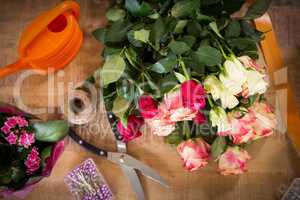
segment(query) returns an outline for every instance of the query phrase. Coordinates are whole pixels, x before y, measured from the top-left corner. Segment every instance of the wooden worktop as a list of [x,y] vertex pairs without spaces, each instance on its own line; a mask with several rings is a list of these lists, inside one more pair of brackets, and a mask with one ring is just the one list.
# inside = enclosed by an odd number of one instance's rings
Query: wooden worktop
[[[230,200],[234,199],[241,200],[267,200],[276,199],[280,191],[291,183],[292,179],[299,175],[300,162],[285,133],[276,132],[274,136],[265,140],[261,140],[252,145],[248,149],[252,159],[248,164],[249,172],[241,176],[221,176],[216,171],[217,165],[211,161],[210,165],[199,171],[190,173],[183,170],[181,161],[174,148],[164,144],[160,138],[149,136],[144,136],[129,144],[129,154],[144,162],[158,171],[170,183],[171,189],[164,188],[141,175],[141,181],[144,187],[147,200],[219,200]],[[0,80],[0,100],[9,103],[16,105],[30,112],[30,108],[48,109],[52,112],[55,107],[62,107],[66,108],[68,89],[84,80],[96,69],[101,65],[100,51],[103,47],[91,36],[90,32],[100,26],[105,26],[106,22],[104,15],[108,2],[104,0],[81,0],[81,17],[80,22],[84,32],[84,44],[77,58],[61,72],[50,78],[44,76],[34,75],[28,77],[23,81],[20,95],[14,94],[15,86],[24,74],[20,72]],[[42,181],[27,198],[31,200],[66,200],[71,198],[63,179],[67,172],[86,159],[92,157],[109,184],[117,200],[134,200],[134,195],[126,178],[122,173],[119,167],[99,157],[90,154],[66,138],[67,148],[60,158],[50,177]],[[2,0],[0,8],[0,49],[1,55],[0,66],[8,64],[16,60],[18,39],[25,25],[43,10],[53,6],[60,1],[57,0]],[[99,112],[94,121],[87,127],[80,128],[80,134],[94,144],[110,150],[115,150],[115,144],[104,112]],[[50,119],[58,115],[56,109],[54,109],[55,114],[45,114],[45,110],[41,110],[41,116],[46,119]],[[53,77],[55,81],[53,92],[48,90],[48,86],[51,82]],[[64,91],[58,91],[58,85],[64,85]]]

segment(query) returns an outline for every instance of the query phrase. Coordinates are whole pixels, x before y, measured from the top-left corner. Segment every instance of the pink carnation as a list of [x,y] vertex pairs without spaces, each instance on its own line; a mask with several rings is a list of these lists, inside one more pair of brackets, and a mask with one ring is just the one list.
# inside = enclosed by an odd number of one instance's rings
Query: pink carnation
[[10,145],[16,144],[17,140],[17,136],[12,132],[6,137],[6,141],[7,140],[9,144],[12,144]]
[[220,173],[224,175],[237,174],[241,174],[247,171],[246,164],[246,163],[250,158],[249,154],[244,150],[240,150],[240,148],[236,147],[228,147],[226,151],[220,156],[219,161],[219,169]]
[[198,169],[203,167],[208,164],[209,155],[210,147],[206,142],[199,138],[194,141],[192,140],[185,141],[180,144],[177,148],[177,150],[181,157],[184,162],[184,168],[188,170],[189,171],[194,171]]
[[33,133],[27,133],[24,131],[20,137],[19,140],[19,145],[24,146],[24,148],[28,148],[28,147],[35,142],[35,137]]
[[25,165],[27,168],[27,173],[30,174],[34,173],[35,171],[39,169],[41,160],[39,156],[39,153],[37,148],[35,147],[33,147],[30,154],[27,157],[26,162],[25,160]]

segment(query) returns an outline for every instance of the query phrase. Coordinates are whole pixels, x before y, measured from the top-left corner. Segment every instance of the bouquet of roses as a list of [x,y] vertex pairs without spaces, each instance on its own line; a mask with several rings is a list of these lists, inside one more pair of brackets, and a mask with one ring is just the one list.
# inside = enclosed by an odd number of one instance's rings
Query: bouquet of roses
[[272,110],[266,103],[264,95],[268,87],[266,69],[255,61],[258,57],[257,43],[263,39],[263,34],[253,27],[251,20],[263,15],[271,1],[257,0],[244,15],[238,18],[234,18],[245,2],[244,0],[155,0],[149,1],[125,0],[115,2],[106,15],[111,24],[107,27],[94,31],[94,36],[105,45],[103,56],[105,60],[104,66],[95,73],[88,81],[102,85],[104,102],[107,110],[116,114],[120,119],[115,125],[124,142],[128,142],[142,135],[141,128],[145,123],[150,128],[151,133],[164,138],[166,142],[177,146],[177,150],[184,162],[184,166],[188,171],[193,171],[205,166],[211,157],[219,163],[219,170],[223,175],[234,174],[240,174],[246,171],[246,162],[250,157],[244,148],[246,144],[271,135],[276,124],[276,120]]
[[64,142],[60,140],[68,133],[68,124],[64,121],[55,121],[41,122],[35,117],[21,111],[12,106],[0,103],[0,108],[0,187],[0,196],[7,197],[16,196],[23,199],[32,189],[36,183],[40,181],[44,177],[49,176],[52,169],[56,161],[64,148]]

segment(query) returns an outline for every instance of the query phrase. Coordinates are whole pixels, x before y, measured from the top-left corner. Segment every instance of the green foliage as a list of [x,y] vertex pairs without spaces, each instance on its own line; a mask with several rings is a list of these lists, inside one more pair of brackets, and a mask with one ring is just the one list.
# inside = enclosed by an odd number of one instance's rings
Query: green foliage
[[67,121],[59,120],[55,120],[57,121],[39,122],[37,122],[33,124],[33,125],[35,136],[38,141],[47,142],[56,142],[60,140],[66,136],[68,132],[68,125]]

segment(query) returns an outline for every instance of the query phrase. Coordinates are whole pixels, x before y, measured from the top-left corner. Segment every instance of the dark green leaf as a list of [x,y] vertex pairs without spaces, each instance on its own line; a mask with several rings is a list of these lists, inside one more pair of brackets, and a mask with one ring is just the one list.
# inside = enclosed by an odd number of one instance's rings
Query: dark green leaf
[[172,7],[171,11],[171,15],[174,17],[178,18],[187,17],[193,15],[195,11],[199,8],[200,5],[200,1],[198,0],[183,0],[178,2]]
[[151,70],[158,73],[167,73],[171,71],[176,65],[177,61],[177,59],[175,55],[169,55],[168,57],[160,60],[151,66],[150,70]]
[[197,60],[205,65],[210,66],[214,66],[222,63],[222,55],[218,49],[208,46],[201,46],[196,52]]
[[51,155],[51,151],[52,153],[53,146],[49,146],[45,148],[44,148],[41,153],[40,155],[42,160],[42,166],[46,166],[45,165],[47,158],[49,158]]
[[178,81],[176,77],[175,77],[173,73],[171,73],[164,77],[165,78],[160,79],[159,84],[160,92],[163,94],[167,93],[177,85],[178,85]]
[[253,39],[245,37],[243,38],[238,38],[228,39],[227,41],[230,46],[235,49],[242,51],[257,50],[256,42]]
[[140,41],[135,39],[134,36],[134,30],[130,30],[127,34],[128,41],[135,47],[143,47],[144,44],[142,44],[144,43]]
[[193,36],[189,35],[185,35],[178,41],[182,41],[185,42],[191,49],[193,47],[196,41],[196,38]]
[[134,99],[135,93],[136,91],[137,93],[135,86],[128,81],[127,79],[123,79],[120,83],[117,84],[117,93],[129,102],[130,102]]
[[178,134],[179,133],[173,133],[171,134],[166,137],[165,138],[165,142],[169,144],[178,145],[183,141],[183,136]]
[[108,29],[105,35],[105,42],[108,43],[117,43],[122,42],[126,39],[126,35],[129,30],[132,26],[133,25],[129,22],[125,20],[120,20],[113,23]]
[[273,0],[256,0],[254,4],[249,8],[245,16],[244,15],[244,19],[249,20],[255,19],[262,16],[268,9],[272,1]]
[[106,41],[106,37],[107,29],[103,28],[99,28],[92,32],[92,35],[99,41],[103,43],[107,42]]
[[116,54],[120,54],[122,50],[121,48],[118,48],[106,46],[103,52],[103,56],[106,60],[106,57]]
[[199,63],[197,58],[194,58],[194,56],[197,57],[197,55],[195,54],[193,54],[189,57],[187,57],[183,58],[183,62],[185,63],[186,67],[193,69],[193,70],[199,74],[204,74],[205,70],[205,65],[202,63],[200,61]]
[[183,54],[191,49],[189,46],[189,45],[182,41],[172,41],[168,46],[171,50],[171,51],[177,55],[179,55]]
[[242,30],[245,35],[246,36],[251,38],[257,42],[260,42],[263,38],[264,34],[261,32],[255,29],[252,24],[249,24],[251,23],[245,20],[241,20]]
[[179,20],[177,23],[176,27],[175,28],[174,33],[178,34],[183,32],[183,31],[186,26],[188,21],[186,20]]
[[199,37],[203,30],[201,25],[196,21],[193,21],[189,22],[187,26],[187,30],[188,34],[193,36],[197,38],[198,37]]
[[57,121],[39,122],[33,124],[34,131],[36,138],[38,141],[49,142],[56,142],[62,139],[67,135],[68,131],[69,130],[67,121],[59,120],[55,120]]
[[25,173],[24,169],[23,169],[19,167],[12,167],[11,170],[11,177],[14,182],[18,182],[19,181],[25,177]]
[[225,151],[227,143],[226,145],[226,138],[224,137],[220,137],[220,136],[216,138],[213,143],[211,147],[211,150],[212,156],[215,160],[216,159]]
[[153,13],[153,9],[150,4],[143,1],[141,5],[137,0],[125,0],[125,6],[128,11],[133,15],[142,17],[143,16],[147,16]]
[[239,22],[235,20],[233,20],[233,22],[232,20],[226,28],[225,31],[225,37],[229,38],[232,37],[238,37],[240,35],[241,31],[241,27]]

